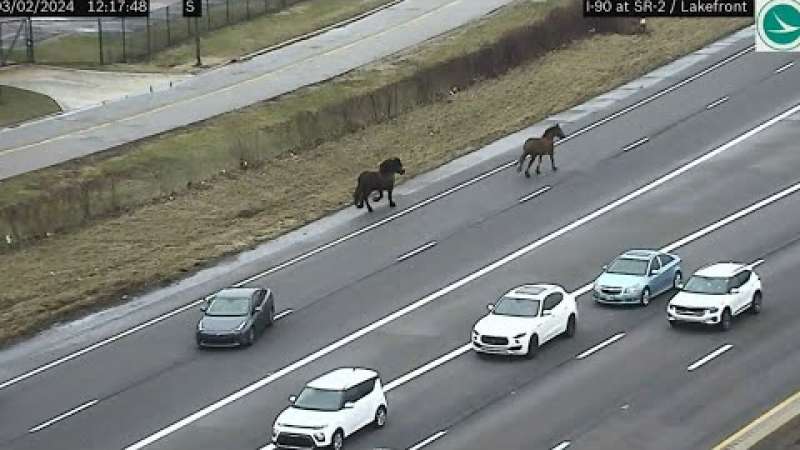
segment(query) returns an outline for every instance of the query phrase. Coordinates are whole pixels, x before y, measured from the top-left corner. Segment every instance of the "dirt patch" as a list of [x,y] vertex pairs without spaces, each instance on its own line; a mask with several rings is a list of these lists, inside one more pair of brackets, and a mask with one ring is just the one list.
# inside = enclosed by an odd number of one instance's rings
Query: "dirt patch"
[[[374,125],[304,152],[286,152],[267,158],[261,168],[227,172],[182,195],[141,208],[117,218],[97,222],[71,233],[53,236],[35,245],[0,256],[6,282],[0,296],[0,341],[5,342],[80,311],[120,301],[122,295],[173,280],[224,255],[244,250],[348,205],[356,172],[394,154],[406,161],[407,177],[427,171],[499,136],[513,132],[624,83],[748,24],[746,19],[669,19],[650,21],[651,35],[598,35],[547,54],[496,79],[484,81],[433,104],[413,110],[382,124]],[[299,181],[296,173],[308,174]]]

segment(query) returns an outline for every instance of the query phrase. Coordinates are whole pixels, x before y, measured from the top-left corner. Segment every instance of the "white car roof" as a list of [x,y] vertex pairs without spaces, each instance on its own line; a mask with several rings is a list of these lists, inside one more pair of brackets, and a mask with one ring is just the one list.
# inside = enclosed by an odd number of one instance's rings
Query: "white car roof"
[[370,379],[378,376],[377,372],[373,370],[362,368],[339,368],[325,374],[311,381],[307,385],[312,388],[327,390],[344,390]]
[[725,263],[716,263],[699,269],[695,274],[699,276],[714,277],[731,277],[746,267],[746,265],[732,262]]
[[528,284],[519,286],[512,289],[506,295],[510,297],[532,299],[540,299],[552,292],[558,290],[558,286],[544,283],[538,283],[534,284]]

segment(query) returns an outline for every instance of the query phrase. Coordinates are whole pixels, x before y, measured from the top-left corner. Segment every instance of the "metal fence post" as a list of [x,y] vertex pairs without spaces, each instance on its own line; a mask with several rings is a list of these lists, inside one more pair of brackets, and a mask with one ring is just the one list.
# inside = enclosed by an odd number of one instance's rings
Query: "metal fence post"
[[246,4],[246,19],[249,20],[250,18],[250,0],[245,0]]
[[187,17],[186,19],[187,27],[187,38],[191,38],[192,36],[192,30],[191,23],[191,19]]
[[150,61],[151,59],[152,44],[151,39],[151,30],[150,17],[149,14],[146,18],[146,34],[147,56],[147,60]]
[[230,24],[230,0],[226,0],[226,24]]
[[1,66],[5,65],[4,48],[3,49],[2,27],[3,23],[4,22],[0,21],[0,66]]
[[125,17],[123,17],[125,16],[121,17],[122,39],[122,62],[127,62],[126,36]]
[[207,31],[211,31],[211,11],[209,3],[210,0],[206,0],[206,6],[205,4],[206,13],[208,24]]
[[196,15],[194,18],[194,29],[196,49],[196,66],[199,67],[202,65],[201,60],[200,46],[199,27],[199,20]]
[[169,6],[166,6],[166,23],[167,41],[169,47],[171,44],[170,22],[169,7]]
[[100,65],[104,65],[104,58],[103,39],[102,20],[99,16],[97,20],[98,22],[98,32],[99,54],[99,61]]

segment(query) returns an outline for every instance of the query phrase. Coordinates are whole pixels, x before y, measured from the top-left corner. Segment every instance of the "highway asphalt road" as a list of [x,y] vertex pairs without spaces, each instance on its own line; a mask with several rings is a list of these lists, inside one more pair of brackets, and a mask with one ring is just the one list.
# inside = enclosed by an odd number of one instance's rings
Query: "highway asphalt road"
[[331,78],[419,43],[472,21],[506,4],[512,0],[407,0],[353,23],[256,57],[209,71],[176,85],[170,90],[149,93],[66,114],[50,117],[14,128],[0,129],[0,180],[114,147],[122,144],[183,126],[256,103]]
[[[566,440],[576,447],[618,448],[622,438],[629,448],[693,448],[718,441],[774,401],[797,389],[796,325],[790,285],[797,253],[800,197],[793,191],[780,198],[770,196],[800,182],[796,143],[800,137],[800,70],[796,67],[776,73],[792,56],[747,53],[682,87],[578,135],[610,110],[563,126],[570,139],[557,147],[559,171],[526,180],[511,169],[500,170],[439,200],[287,267],[251,281],[248,285],[272,287],[276,293],[278,310],[292,310],[252,348],[239,351],[197,351],[192,333],[200,311],[193,307],[82,355],[27,376],[46,353],[0,357],[5,375],[0,384],[0,447],[12,449],[97,449],[130,448],[255,449],[265,445],[274,417],[304,382],[336,366],[357,365],[377,368],[389,386],[390,420],[384,431],[362,433],[347,442],[348,448],[407,448],[444,429],[449,432],[432,444],[457,448],[550,448]],[[577,337],[546,346],[536,360],[481,359],[459,349],[467,342],[472,325],[502,292],[522,282],[554,281],[573,291],[592,281],[602,264],[629,247],[665,247],[676,241],[687,272],[716,259],[766,260],[758,269],[765,278],[765,312],[736,322],[730,333],[668,329],[661,298],[645,309],[600,308],[580,296],[581,319]],[[479,166],[397,199],[403,209],[516,157],[518,149],[510,145]],[[690,239],[679,240],[769,197],[770,201],[723,227]],[[694,372],[687,374],[687,366],[726,342],[734,348]],[[383,206],[372,215],[360,214],[344,227],[354,231],[392,214]],[[455,350],[452,359],[398,386],[397,379]],[[625,337],[579,362],[577,354],[621,332]],[[220,287],[253,272],[221,275],[203,287]],[[433,240],[438,244],[402,262],[397,257]],[[667,87],[656,85],[627,101],[632,104]],[[308,249],[289,246],[271,264]],[[650,141],[625,153],[620,149],[645,137]],[[550,189],[523,203],[520,199],[549,185]],[[190,290],[182,303],[196,299]]]

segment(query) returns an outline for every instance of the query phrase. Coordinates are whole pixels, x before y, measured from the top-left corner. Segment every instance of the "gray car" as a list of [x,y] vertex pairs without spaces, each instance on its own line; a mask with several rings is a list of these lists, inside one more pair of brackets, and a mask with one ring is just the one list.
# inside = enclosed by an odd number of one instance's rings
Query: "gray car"
[[274,296],[271,290],[263,288],[228,288],[220,291],[206,299],[206,303],[200,307],[204,314],[197,325],[196,340],[198,347],[218,347],[249,346],[269,326],[273,325],[275,312],[274,301]]
[[638,304],[646,307],[652,298],[680,285],[682,274],[680,257],[676,255],[653,250],[643,250],[637,249],[627,251],[618,257],[608,265],[603,267],[603,272],[595,281],[592,292],[593,297],[598,303],[609,304]]

